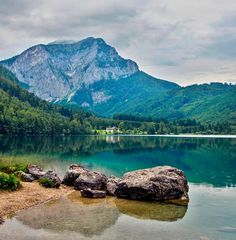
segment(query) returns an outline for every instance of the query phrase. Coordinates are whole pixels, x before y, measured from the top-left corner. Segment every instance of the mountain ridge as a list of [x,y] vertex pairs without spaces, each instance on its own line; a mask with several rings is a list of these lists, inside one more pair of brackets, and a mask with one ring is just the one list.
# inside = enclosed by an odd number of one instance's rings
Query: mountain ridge
[[230,85],[218,83],[194,85],[182,87],[175,83],[153,77],[140,70],[136,62],[121,57],[114,47],[110,46],[101,38],[96,38],[90,37],[79,41],[58,41],[47,44],[38,44],[26,50],[18,55],[0,62],[16,75],[23,87],[34,93],[39,97],[48,101],[58,104],[72,106],[78,108],[86,108],[100,116],[111,117],[116,114],[133,114],[173,120],[178,119],[196,119],[200,121],[229,121],[234,124],[236,123],[236,85]]

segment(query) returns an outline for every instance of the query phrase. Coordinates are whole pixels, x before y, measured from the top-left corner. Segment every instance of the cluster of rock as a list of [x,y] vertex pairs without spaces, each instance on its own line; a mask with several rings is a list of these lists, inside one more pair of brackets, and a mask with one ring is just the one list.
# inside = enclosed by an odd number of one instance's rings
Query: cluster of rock
[[36,165],[31,165],[27,167],[28,172],[27,173],[22,171],[17,172],[18,175],[21,180],[25,182],[31,182],[35,180],[46,180],[44,181],[40,181],[41,184],[45,187],[55,188],[59,188],[61,184],[61,181],[56,172],[50,170],[46,172],[40,167]]
[[50,170],[46,172],[43,169],[36,165],[29,165],[27,173],[23,172],[17,172],[22,181],[26,181],[31,182],[38,179],[39,181],[44,187],[59,188],[61,184],[73,186],[75,190],[80,190],[82,197],[97,198],[101,198],[106,197],[106,195],[129,199],[149,201],[171,200],[175,201],[176,200],[180,203],[188,203],[188,192],[189,188],[186,178],[182,170],[168,166],[163,166],[140,170],[125,173],[121,179],[114,176],[108,177],[102,173],[94,171],[91,171],[82,166],[74,164],[70,166],[62,181],[61,181],[56,172]]
[[173,167],[165,166],[157,167],[141,170],[125,173],[122,178],[112,177],[108,178],[102,173],[91,171],[79,165],[71,165],[63,179],[62,183],[66,185],[73,186],[75,190],[80,190],[82,197],[99,198],[105,197],[106,195],[115,196],[119,198],[124,198],[137,200],[154,201],[176,199],[184,201],[188,201],[188,191],[189,189],[186,177],[182,171]]

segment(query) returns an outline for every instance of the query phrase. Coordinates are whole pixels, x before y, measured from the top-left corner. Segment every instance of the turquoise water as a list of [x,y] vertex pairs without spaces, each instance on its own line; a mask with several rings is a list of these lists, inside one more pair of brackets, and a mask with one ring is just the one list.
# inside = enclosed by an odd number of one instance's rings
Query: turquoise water
[[104,136],[94,137],[49,138],[0,138],[0,158],[41,164],[46,169],[54,169],[62,176],[71,163],[80,163],[91,169],[102,171],[108,175],[114,175],[121,176],[124,172],[144,168],[162,165],[169,165],[177,167],[183,170],[187,176],[190,187],[190,202],[187,207],[157,203],[145,203],[109,198],[95,201],[82,199],[75,194],[66,198],[23,211],[5,222],[0,228],[0,240],[15,239],[127,239],[199,239],[203,240],[212,239],[219,240],[236,239],[236,139],[218,138],[200,138],[152,137]]

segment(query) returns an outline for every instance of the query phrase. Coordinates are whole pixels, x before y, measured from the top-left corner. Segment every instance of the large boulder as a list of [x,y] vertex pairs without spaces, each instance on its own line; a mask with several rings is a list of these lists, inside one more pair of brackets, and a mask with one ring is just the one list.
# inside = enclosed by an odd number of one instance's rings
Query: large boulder
[[61,181],[56,172],[55,172],[51,170],[47,171],[40,179],[41,180],[39,180],[41,184],[45,187],[50,188],[59,188],[61,184]]
[[106,191],[97,190],[86,189],[79,191],[81,192],[81,196],[83,197],[92,198],[102,198],[106,197]]
[[74,186],[75,180],[79,177],[81,173],[89,171],[87,169],[79,165],[77,165],[75,164],[70,166],[68,171],[66,173],[62,181],[62,185],[63,184],[70,186]]
[[125,173],[121,181],[117,184],[117,188],[114,194],[119,198],[123,198],[140,200],[153,201],[173,199],[180,199],[184,201],[188,200],[188,194],[189,186],[188,188],[187,180],[183,172],[179,169],[168,166],[161,166],[148,169],[141,170]]
[[107,183],[107,195],[111,196],[115,196],[115,192],[117,188],[118,183],[122,180],[121,179],[114,176],[110,176],[112,177],[108,178]]
[[86,189],[99,190],[104,190],[106,189],[107,181],[107,177],[103,174],[98,172],[92,171],[85,171],[80,174],[80,175],[76,180],[74,183],[74,186],[75,190],[82,190]]
[[30,165],[29,167],[28,165],[28,170],[29,174],[30,174],[34,177],[32,178],[38,179],[42,177],[45,173],[42,169],[42,168],[36,165]]

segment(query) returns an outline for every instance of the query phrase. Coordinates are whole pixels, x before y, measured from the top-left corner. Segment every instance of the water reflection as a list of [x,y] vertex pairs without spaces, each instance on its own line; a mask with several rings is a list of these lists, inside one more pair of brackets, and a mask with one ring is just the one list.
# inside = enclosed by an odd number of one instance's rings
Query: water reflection
[[24,224],[34,229],[46,229],[55,232],[65,232],[63,231],[77,232],[85,236],[101,235],[105,230],[115,224],[120,214],[118,209],[106,203],[106,201],[98,201],[96,202],[90,201],[90,204],[83,204],[80,200],[80,196],[76,195],[76,193],[68,198],[52,201],[46,204],[43,204],[21,212],[15,218],[20,221]]
[[114,225],[120,216],[120,213],[134,217],[138,219],[149,219],[163,221],[175,221],[183,218],[187,210],[187,206],[180,206],[168,204],[152,203],[134,201],[130,200],[118,199],[111,197],[103,199],[93,199],[81,198],[80,193],[78,192],[74,192],[67,197],[44,204],[22,211],[16,215],[16,219],[31,228],[36,229],[46,229],[55,232],[65,232],[63,231],[77,232],[85,236],[90,237],[94,235],[100,235],[107,229]]
[[80,163],[92,169],[100,170],[107,174],[121,176],[124,172],[144,168],[162,165],[169,165],[177,167],[185,171],[189,181],[193,183],[208,183],[218,187],[231,186],[236,186],[236,139],[209,138],[190,138],[146,137],[104,136],[87,136],[82,137],[32,138],[18,138],[0,137],[0,157],[4,158],[13,157],[18,160],[22,159],[29,162],[38,162],[48,168],[53,168],[63,175],[70,164],[75,163]]

